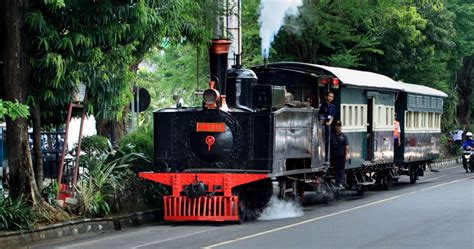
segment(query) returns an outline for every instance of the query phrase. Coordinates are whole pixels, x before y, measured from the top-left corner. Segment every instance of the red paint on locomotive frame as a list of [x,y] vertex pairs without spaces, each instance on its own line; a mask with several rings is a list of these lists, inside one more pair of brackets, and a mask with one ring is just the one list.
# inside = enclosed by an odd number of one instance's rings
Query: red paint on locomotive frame
[[196,132],[224,132],[225,130],[225,123],[217,123],[201,122],[197,122],[196,125]]
[[[168,221],[213,221],[217,222],[228,221],[239,221],[237,206],[238,200],[237,196],[232,195],[232,188],[241,185],[257,181],[268,178],[267,174],[224,173],[165,173],[139,172],[139,177],[173,187],[172,188],[172,195],[163,197],[164,203],[164,219]],[[185,186],[196,182],[196,177],[201,182],[207,186],[208,192],[215,190],[216,195],[212,196],[203,196],[196,198],[191,198],[181,195]]]

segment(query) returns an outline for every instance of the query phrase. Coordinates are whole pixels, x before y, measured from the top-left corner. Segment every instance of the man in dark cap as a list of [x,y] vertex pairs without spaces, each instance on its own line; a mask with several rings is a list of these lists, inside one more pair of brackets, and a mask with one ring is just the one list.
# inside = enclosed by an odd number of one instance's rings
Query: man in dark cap
[[333,122],[333,132],[330,138],[330,165],[335,171],[335,175],[336,187],[343,188],[343,184],[345,181],[345,166],[346,162],[349,158],[349,147],[348,140],[346,135],[342,133],[342,125],[341,121],[337,120],[338,121]]
[[323,101],[323,102],[320,107],[319,116],[320,114],[320,120],[321,120],[324,127],[325,147],[325,162],[327,163],[329,159],[328,156],[330,154],[328,151],[329,146],[328,146],[330,138],[331,133],[330,128],[333,123],[332,123],[335,116],[335,113],[336,109],[334,104],[332,103],[334,99],[334,93],[330,91],[326,93],[326,101]]

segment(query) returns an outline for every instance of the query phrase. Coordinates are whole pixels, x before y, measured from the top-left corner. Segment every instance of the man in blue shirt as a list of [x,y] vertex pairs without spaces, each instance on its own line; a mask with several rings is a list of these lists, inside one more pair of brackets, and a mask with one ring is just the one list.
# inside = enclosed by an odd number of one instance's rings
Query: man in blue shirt
[[[467,132],[466,135],[466,142],[465,140],[461,148],[464,150],[469,150],[469,151],[474,149],[474,140],[472,139],[472,135],[473,136],[471,132]],[[463,155],[463,167],[466,171],[466,173],[469,173],[468,166],[466,158],[465,159]],[[468,159],[473,160],[472,156]],[[471,164],[474,162],[470,162]]]
[[323,123],[325,127],[324,126],[325,146],[325,160],[327,164],[329,160],[328,156],[329,152],[328,147],[329,149],[330,133],[330,128],[334,118],[336,109],[334,104],[331,103],[334,99],[334,93],[329,91],[326,95],[326,101],[325,101],[321,104],[319,113],[320,115],[320,119]]

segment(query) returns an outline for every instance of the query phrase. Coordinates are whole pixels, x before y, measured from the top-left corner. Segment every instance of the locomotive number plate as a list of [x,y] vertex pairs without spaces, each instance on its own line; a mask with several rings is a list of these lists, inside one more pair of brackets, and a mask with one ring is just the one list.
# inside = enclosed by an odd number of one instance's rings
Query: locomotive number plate
[[196,127],[196,131],[199,132],[224,132],[225,130],[225,123],[211,123],[201,122],[197,122]]

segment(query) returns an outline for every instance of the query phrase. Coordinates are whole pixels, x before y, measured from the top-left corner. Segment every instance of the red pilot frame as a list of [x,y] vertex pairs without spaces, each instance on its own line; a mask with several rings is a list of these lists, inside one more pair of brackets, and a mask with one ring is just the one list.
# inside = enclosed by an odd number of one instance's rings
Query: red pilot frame
[[[164,220],[169,221],[239,221],[238,210],[238,196],[232,195],[232,189],[237,186],[268,178],[266,174],[207,173],[161,173],[139,172],[139,177],[163,184],[172,187],[172,195],[168,196],[164,196]],[[184,192],[186,187],[196,182],[196,180],[204,184],[209,192],[215,192],[213,196],[206,195],[195,198],[185,196]]]

